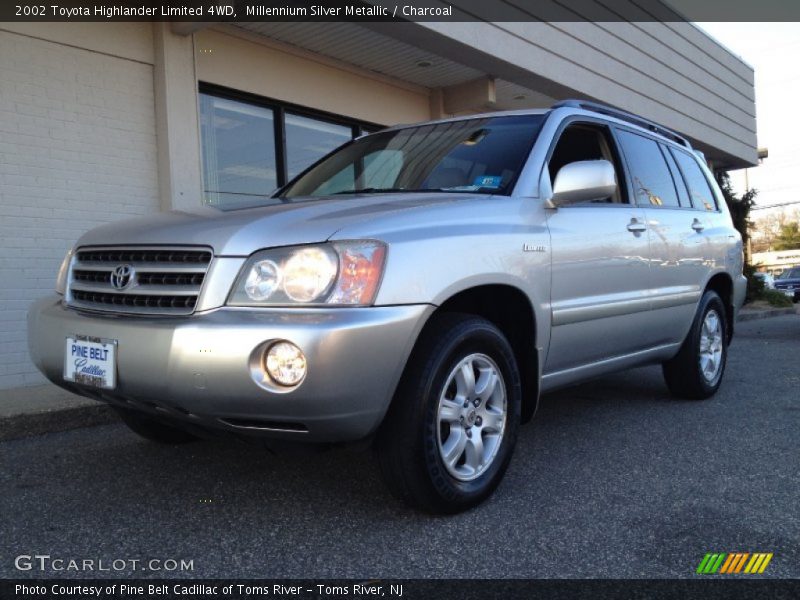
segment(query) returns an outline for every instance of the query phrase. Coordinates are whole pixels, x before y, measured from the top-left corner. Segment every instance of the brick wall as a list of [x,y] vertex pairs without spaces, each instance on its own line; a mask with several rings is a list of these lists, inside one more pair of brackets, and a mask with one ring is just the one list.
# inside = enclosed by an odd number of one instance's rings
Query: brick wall
[[30,302],[53,292],[56,272],[66,251],[84,231],[103,223],[159,210],[152,66],[137,62],[16,34],[0,31],[0,389],[44,382],[27,357],[25,315]]

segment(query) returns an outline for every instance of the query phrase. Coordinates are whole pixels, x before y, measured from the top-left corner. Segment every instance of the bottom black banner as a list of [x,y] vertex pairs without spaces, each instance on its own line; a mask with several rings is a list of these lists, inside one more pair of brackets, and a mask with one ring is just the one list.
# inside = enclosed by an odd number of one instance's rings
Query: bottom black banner
[[442,600],[495,599],[509,600],[538,598],[555,599],[650,599],[693,598],[729,600],[747,599],[794,600],[800,597],[800,580],[779,580],[765,579],[749,580],[721,579],[653,580],[443,580],[206,580],[153,580],[80,579],[62,580],[28,579],[24,580],[0,580],[0,597],[4,600],[42,600],[46,599],[73,600],[126,600],[177,599],[226,600],[274,598],[308,600],[392,598],[405,600],[430,599]]

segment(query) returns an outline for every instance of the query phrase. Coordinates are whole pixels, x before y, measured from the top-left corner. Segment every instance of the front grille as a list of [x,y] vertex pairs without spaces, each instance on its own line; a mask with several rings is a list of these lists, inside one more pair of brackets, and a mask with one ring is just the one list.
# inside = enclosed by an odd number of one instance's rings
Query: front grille
[[120,313],[182,315],[191,314],[195,309],[202,286],[213,255],[210,250],[202,248],[164,247],[106,247],[102,248],[83,248],[78,250],[72,263],[69,281],[68,304],[79,308]]
[[193,264],[208,264],[212,256],[211,252],[206,250],[188,250],[179,248],[143,249],[133,249],[105,248],[103,249],[88,249],[77,251],[78,259],[83,262],[144,263]]

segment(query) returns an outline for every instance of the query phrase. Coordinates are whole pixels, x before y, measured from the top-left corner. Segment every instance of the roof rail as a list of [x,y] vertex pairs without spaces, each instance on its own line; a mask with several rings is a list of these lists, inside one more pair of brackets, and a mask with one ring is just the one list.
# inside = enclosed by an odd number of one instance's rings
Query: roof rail
[[667,138],[688,148],[692,147],[685,138],[677,133],[652,121],[626,111],[610,106],[585,100],[568,99],[552,105],[552,109],[566,107],[577,108],[602,114],[620,119],[631,123]]

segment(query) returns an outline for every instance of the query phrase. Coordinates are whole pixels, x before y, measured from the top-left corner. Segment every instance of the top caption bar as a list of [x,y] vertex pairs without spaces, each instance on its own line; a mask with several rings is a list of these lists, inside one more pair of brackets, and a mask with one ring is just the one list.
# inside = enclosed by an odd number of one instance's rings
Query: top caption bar
[[130,0],[86,1],[74,0],[35,2],[4,0],[0,5],[0,21],[55,22],[154,21],[246,22],[250,21],[279,22],[365,22],[420,21],[455,22],[531,22],[536,21],[559,22],[606,22],[623,21],[640,22],[723,21],[800,21],[800,3],[786,0],[705,0],[701,2],[694,0],[454,0],[450,2],[439,0],[306,0],[219,0]]

